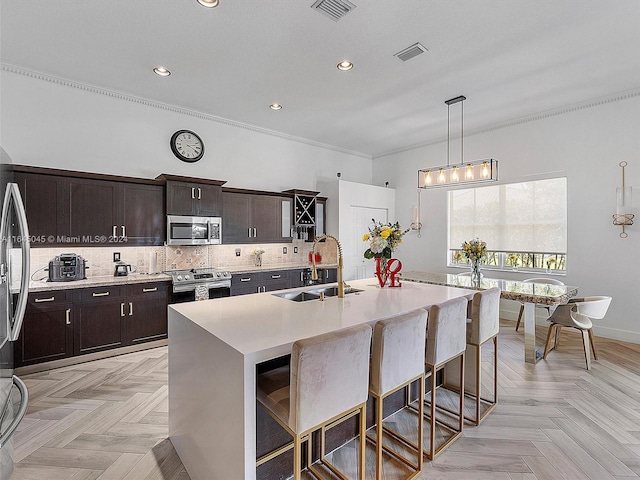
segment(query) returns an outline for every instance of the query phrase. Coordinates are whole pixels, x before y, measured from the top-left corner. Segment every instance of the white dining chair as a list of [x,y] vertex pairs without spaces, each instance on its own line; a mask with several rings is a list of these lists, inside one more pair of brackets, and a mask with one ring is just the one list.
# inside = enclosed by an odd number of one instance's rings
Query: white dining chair
[[[535,283],[555,285],[565,285],[562,281],[552,278],[544,277],[537,277],[523,280],[522,283]],[[556,305],[548,305],[536,304],[536,308],[543,308],[547,310],[548,316],[552,315],[556,308]],[[516,324],[515,330],[518,331],[521,321],[524,310],[524,303],[520,302],[520,308]]]
[[543,358],[546,359],[549,352],[552,340],[553,340],[553,349],[557,349],[558,338],[562,327],[569,327],[577,329],[581,332],[582,337],[587,370],[591,370],[591,361],[589,345],[593,351],[594,359],[598,359],[593,338],[591,319],[601,319],[605,316],[612,299],[612,297],[606,296],[592,296],[579,299],[572,299],[566,304],[559,305],[558,307],[548,320],[551,324],[548,333]]

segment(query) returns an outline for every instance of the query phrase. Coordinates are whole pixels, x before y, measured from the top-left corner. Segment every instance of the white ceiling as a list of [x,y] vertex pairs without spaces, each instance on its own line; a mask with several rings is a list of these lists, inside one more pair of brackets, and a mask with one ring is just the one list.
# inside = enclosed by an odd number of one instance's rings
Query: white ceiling
[[[310,8],[314,0],[221,0],[217,8],[205,9],[194,0],[1,0],[1,63],[181,107],[374,157],[444,138],[447,125],[447,99],[464,94],[464,128],[468,132],[593,99],[640,89],[640,0],[351,0],[357,7],[337,23]],[[392,55],[419,41],[429,51],[404,63]],[[344,58],[353,61],[355,69],[341,73],[335,65]],[[159,64],[173,71],[171,77],[161,78],[151,72]],[[276,113],[267,107],[276,101],[285,107]],[[451,107],[452,119],[458,114],[458,105]],[[452,135],[459,124],[452,122]]]

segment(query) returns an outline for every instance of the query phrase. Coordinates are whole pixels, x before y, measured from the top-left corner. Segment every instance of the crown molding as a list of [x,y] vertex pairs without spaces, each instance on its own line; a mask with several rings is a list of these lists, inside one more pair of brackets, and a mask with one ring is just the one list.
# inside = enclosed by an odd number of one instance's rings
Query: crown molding
[[[465,137],[481,134],[514,126],[537,121],[577,111],[600,106],[606,104],[627,100],[640,96],[640,89],[635,89],[573,104],[542,112],[486,126],[471,130],[465,130]],[[375,159],[420,148],[445,142],[448,138],[445,136],[432,140],[375,155],[372,157]],[[458,134],[450,138],[459,138]]]
[[107,96],[119,100],[126,101],[175,113],[186,115],[205,120],[227,125],[308,145],[368,159],[373,159],[372,155],[361,152],[345,149],[332,145],[326,144],[276,131],[189,109],[148,99],[125,93],[48,74],[16,65],[5,63],[0,63],[0,69],[3,71],[80,90],[91,93]]

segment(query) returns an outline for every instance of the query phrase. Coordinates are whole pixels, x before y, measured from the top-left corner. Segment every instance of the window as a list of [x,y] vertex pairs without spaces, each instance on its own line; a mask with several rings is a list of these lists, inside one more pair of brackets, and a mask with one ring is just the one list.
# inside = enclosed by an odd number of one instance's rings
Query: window
[[567,227],[567,184],[565,177],[526,182],[487,186],[470,189],[453,190],[449,192],[449,266],[467,263],[459,248],[464,241],[478,238],[486,242],[489,252],[486,264],[491,268],[502,269],[522,268],[528,271],[566,271]]

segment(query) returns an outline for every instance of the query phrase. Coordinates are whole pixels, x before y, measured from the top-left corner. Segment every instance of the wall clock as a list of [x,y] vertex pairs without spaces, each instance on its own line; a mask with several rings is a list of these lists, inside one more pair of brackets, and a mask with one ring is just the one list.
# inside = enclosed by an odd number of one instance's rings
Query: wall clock
[[179,130],[172,135],[170,142],[171,149],[175,156],[184,162],[193,163],[198,161],[203,157],[204,151],[204,144],[201,138],[195,133],[189,130]]

